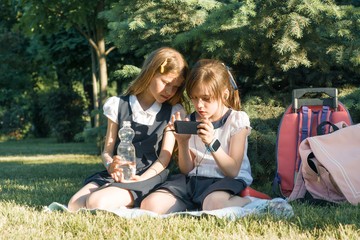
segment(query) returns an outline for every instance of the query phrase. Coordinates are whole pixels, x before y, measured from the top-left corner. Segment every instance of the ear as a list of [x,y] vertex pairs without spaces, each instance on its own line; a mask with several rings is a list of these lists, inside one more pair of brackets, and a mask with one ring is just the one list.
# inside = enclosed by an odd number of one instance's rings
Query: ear
[[230,95],[230,93],[228,89],[226,89],[223,93],[223,97],[225,100],[229,100],[228,99]]

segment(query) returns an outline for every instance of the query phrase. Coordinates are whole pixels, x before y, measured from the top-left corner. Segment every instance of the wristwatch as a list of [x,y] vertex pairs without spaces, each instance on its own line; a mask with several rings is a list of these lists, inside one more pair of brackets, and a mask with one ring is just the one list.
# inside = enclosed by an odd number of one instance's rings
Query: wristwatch
[[107,170],[112,162],[106,162],[105,165],[105,166]]
[[205,144],[206,148],[209,152],[216,152],[220,146],[221,145],[218,139],[213,139],[211,143],[209,144]]

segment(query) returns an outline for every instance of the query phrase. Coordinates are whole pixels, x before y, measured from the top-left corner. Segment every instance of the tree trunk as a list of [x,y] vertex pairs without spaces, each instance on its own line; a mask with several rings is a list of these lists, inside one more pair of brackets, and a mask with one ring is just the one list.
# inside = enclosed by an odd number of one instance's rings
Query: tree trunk
[[[97,53],[99,70],[100,92],[99,110],[103,108],[102,107],[107,97],[108,75],[107,76],[106,54],[105,44],[104,31],[104,26],[102,21],[98,21],[96,25],[96,44],[98,49]],[[98,13],[103,11],[104,9],[104,1],[100,0],[98,3],[97,7],[97,11]],[[101,120],[103,118],[100,118],[100,125],[102,125]]]
[[97,111],[93,118],[93,127],[99,127],[99,114],[97,113],[99,109],[99,100],[98,93],[99,95],[98,88],[97,67],[97,57],[96,57],[94,49],[90,46],[91,55],[92,69],[92,81],[93,99],[93,110]]
[[[104,37],[100,38],[98,38],[98,42],[99,54],[98,58],[99,64],[99,70],[100,90],[100,107],[102,107],[107,97],[107,89],[108,81],[107,68],[106,61],[105,44]],[[98,33],[98,37],[100,37],[99,35],[99,31]]]

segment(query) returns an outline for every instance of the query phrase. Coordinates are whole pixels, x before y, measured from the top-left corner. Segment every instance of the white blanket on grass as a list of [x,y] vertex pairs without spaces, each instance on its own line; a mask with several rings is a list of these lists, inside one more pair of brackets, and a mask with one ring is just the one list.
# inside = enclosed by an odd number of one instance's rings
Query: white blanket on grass
[[[244,217],[248,215],[256,215],[271,214],[277,217],[282,217],[287,218],[292,217],[294,213],[292,208],[286,200],[279,198],[275,198],[271,200],[256,199],[251,202],[243,207],[230,207],[216,210],[206,211],[188,211],[165,214],[161,215],[153,212],[136,208],[129,209],[125,208],[109,211],[121,217],[130,219],[131,218],[135,218],[145,216],[160,218],[165,218],[173,216],[185,215],[198,217],[202,216],[207,215],[215,216],[221,218],[226,218],[230,220],[235,220],[238,218]],[[44,207],[44,211],[50,212],[57,211],[61,211],[70,212],[65,205],[56,202],[52,202],[48,207]],[[78,211],[90,211],[95,212],[100,210],[90,210],[82,209]]]

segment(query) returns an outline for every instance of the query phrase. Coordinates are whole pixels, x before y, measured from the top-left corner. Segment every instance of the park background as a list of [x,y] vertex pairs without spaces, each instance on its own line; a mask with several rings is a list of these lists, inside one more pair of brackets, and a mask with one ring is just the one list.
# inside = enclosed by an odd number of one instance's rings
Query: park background
[[[250,137],[248,154],[251,160],[255,186],[271,195],[271,182],[275,174],[276,162],[275,150],[277,129],[282,115],[291,101],[292,89],[312,87],[334,87],[339,89],[339,99],[348,108],[355,124],[360,122],[360,0],[266,0],[261,1],[167,0],[118,1],[102,0],[1,0],[0,5],[0,152],[1,175],[0,195],[2,214],[5,220],[0,219],[0,229],[10,237],[17,236],[11,228],[18,220],[27,231],[43,219],[39,209],[52,201],[66,202],[81,185],[81,181],[92,172],[102,168],[99,157],[106,128],[101,106],[108,97],[121,94],[138,72],[147,54],[162,46],[170,46],[182,52],[190,66],[200,58],[214,58],[222,60],[231,68],[240,89],[243,110],[249,114],[253,129]],[[287,234],[301,235],[305,231],[304,238],[321,237],[359,236],[359,208],[335,209],[322,223],[314,213],[327,214],[328,210],[311,209],[312,214],[303,216],[306,220],[293,220],[292,227],[276,226],[272,236],[281,237],[282,228],[290,229]],[[33,217],[33,224],[25,224],[17,216],[10,222],[9,217],[24,212],[25,205],[25,218]],[[259,228],[255,234],[264,235],[264,224],[269,230],[275,226],[248,220]],[[249,234],[252,229],[244,219],[246,228],[241,230]],[[335,215],[342,211],[354,220]],[[75,226],[85,219],[72,217]],[[225,227],[225,223],[214,222],[217,228]],[[69,226],[70,237],[77,236]],[[91,232],[87,225],[81,228]],[[163,235],[146,235],[151,238]],[[309,206],[299,206],[301,211]],[[104,226],[101,231],[105,231],[109,228]],[[35,183],[33,189],[29,183]]]

